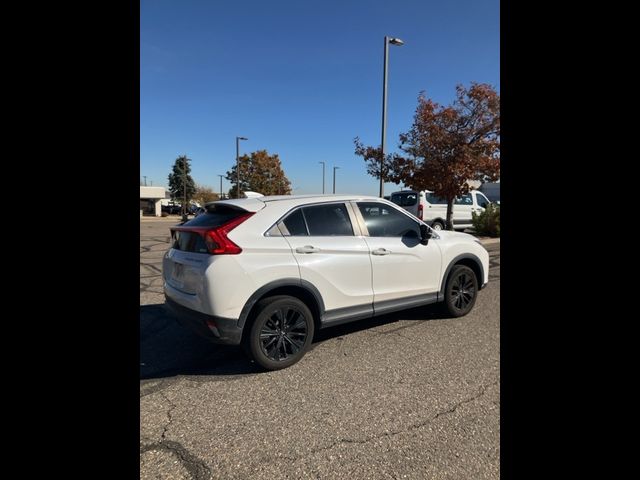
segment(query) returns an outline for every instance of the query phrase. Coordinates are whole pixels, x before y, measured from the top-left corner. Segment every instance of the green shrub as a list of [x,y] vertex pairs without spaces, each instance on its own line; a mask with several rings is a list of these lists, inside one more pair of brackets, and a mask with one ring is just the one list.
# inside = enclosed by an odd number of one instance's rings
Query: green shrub
[[472,212],[472,223],[476,234],[480,236],[500,237],[500,209],[499,205],[489,204],[485,210],[479,214]]

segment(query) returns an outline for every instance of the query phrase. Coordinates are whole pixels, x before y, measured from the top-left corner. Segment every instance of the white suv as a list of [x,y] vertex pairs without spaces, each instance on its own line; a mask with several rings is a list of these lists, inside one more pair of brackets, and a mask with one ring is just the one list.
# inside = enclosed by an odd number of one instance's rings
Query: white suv
[[217,343],[242,344],[251,358],[264,368],[273,370],[290,366],[304,356],[317,329],[440,301],[450,316],[464,316],[473,307],[479,290],[488,283],[489,254],[475,238],[467,234],[447,231],[436,232],[392,202],[374,197],[336,195],[331,196],[278,196],[217,201],[206,206],[206,212],[182,225],[171,228],[173,244],[163,259],[164,290],[167,304],[183,322]]
[[[436,230],[443,230],[446,222],[447,203],[445,199],[436,196],[429,190],[419,191],[406,190],[392,193],[389,200],[402,207]],[[477,190],[472,191],[455,199],[453,205],[452,220],[454,229],[462,230],[472,227],[472,212],[479,214],[491,203],[483,193]]]

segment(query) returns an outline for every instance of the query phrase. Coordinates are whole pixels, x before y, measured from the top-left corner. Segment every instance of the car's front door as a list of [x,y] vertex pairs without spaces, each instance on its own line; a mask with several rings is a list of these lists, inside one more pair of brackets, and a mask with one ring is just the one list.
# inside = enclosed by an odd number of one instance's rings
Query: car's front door
[[441,252],[436,240],[430,240],[427,245],[420,244],[420,223],[405,212],[386,203],[371,201],[354,202],[354,208],[366,226],[365,239],[368,246],[373,269],[374,310],[378,314],[387,308],[392,309],[401,304],[417,304],[428,303],[434,299],[439,288],[442,267]]
[[490,202],[485,195],[478,191],[474,191],[473,194],[474,199],[474,203],[472,211],[478,214],[482,213],[490,203]]
[[358,229],[354,229],[348,207],[343,201],[298,207],[278,224],[281,231],[290,245],[294,256],[299,266],[301,279],[309,282],[319,290],[322,296],[326,313],[325,320],[330,321],[336,317],[357,316],[366,316],[372,313],[373,292],[372,283],[372,270],[368,246]]

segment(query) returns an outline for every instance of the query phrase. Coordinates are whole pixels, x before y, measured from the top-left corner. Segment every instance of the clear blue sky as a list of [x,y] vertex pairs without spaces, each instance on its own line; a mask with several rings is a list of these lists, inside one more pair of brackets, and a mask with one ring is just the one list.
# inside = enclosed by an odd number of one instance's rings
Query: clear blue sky
[[[197,183],[219,190],[219,174],[224,174],[235,162],[235,136],[245,136],[250,139],[241,143],[241,153],[264,149],[279,155],[295,194],[322,192],[321,161],[326,161],[326,192],[331,193],[332,167],[338,165],[336,193],[378,194],[378,180],[367,175],[364,161],[354,154],[353,138],[359,136],[366,145],[380,145],[381,128],[383,41],[385,35],[400,37],[405,43],[403,47],[390,46],[387,121],[387,151],[397,150],[398,134],[410,129],[420,90],[441,104],[451,103],[457,83],[487,82],[499,90],[499,0],[405,0],[401,2],[372,0],[290,0],[246,1],[142,0],[140,10],[140,175],[147,175],[147,184],[166,186],[171,167],[178,156],[185,153],[192,161],[192,175]],[[397,185],[385,184],[385,195],[398,189]],[[225,192],[230,184],[224,179]]]

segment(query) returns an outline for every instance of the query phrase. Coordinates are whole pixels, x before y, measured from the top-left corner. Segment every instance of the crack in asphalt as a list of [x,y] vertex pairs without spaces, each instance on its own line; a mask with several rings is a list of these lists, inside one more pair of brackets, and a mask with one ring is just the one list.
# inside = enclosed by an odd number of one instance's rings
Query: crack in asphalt
[[383,331],[372,329],[368,330],[378,335],[394,334],[402,338],[406,339],[410,339],[410,337],[407,337],[399,333],[399,331],[409,328],[411,328],[419,326],[427,322],[421,321],[423,322],[413,322],[409,324],[400,326],[389,330]]
[[160,442],[165,441],[165,436],[167,431],[173,420],[172,416],[172,412],[176,407],[176,405],[168,398],[164,392],[160,391],[160,395],[169,403],[170,407],[167,411],[168,423],[164,425],[163,431],[161,436],[162,440],[163,441]]
[[212,478],[211,469],[207,466],[205,462],[193,454],[180,443],[173,441],[163,440],[163,441],[145,445],[140,450],[140,455],[152,450],[168,452],[174,454],[190,475],[193,480],[208,480]]
[[[143,384],[140,393],[140,399],[156,393],[160,393],[164,390],[170,387],[176,383],[181,379],[177,378],[171,378],[169,379],[164,379],[152,384],[146,388],[146,384]],[[147,383],[153,383],[149,382]]]
[[[337,440],[328,446],[310,451],[310,455],[329,450],[341,444],[366,444],[381,438],[395,436],[399,434],[404,433],[421,428],[436,420],[441,416],[455,412],[461,406],[474,401],[483,396],[487,389],[498,384],[499,380],[487,385],[481,385],[479,391],[471,397],[461,401],[446,410],[441,411],[432,417],[424,421],[410,426],[402,430],[391,432],[386,432],[372,436],[363,440],[349,439],[342,438]],[[289,460],[294,461],[302,457],[285,457]]]
[[168,421],[164,426],[160,441],[150,444],[142,445],[140,451],[140,455],[152,450],[169,452],[174,454],[190,475],[195,480],[207,480],[211,478],[211,471],[204,461],[193,454],[179,442],[168,440],[166,438],[166,434],[173,421],[172,413],[176,406],[161,390],[160,395],[167,401],[169,407],[166,413]]

